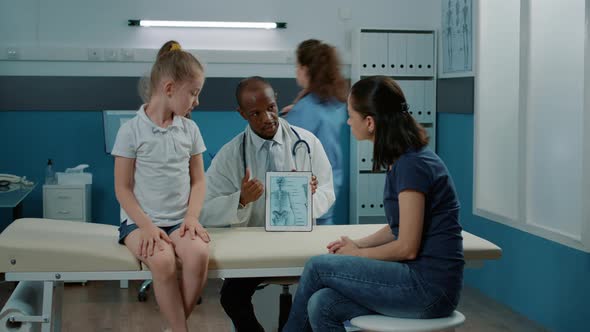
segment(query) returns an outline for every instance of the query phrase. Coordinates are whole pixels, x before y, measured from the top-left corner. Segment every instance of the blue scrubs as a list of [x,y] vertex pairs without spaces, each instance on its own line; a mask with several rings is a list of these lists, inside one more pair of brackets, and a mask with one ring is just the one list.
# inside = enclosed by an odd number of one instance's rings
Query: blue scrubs
[[332,167],[334,187],[336,202],[328,212],[316,220],[318,225],[325,224],[333,224],[334,211],[336,206],[340,203],[345,205],[346,196],[343,190],[345,166],[344,155],[344,149],[348,149],[348,143],[349,131],[346,124],[347,118],[346,106],[342,102],[335,100],[329,100],[323,103],[318,96],[312,93],[309,93],[297,102],[285,118],[291,124],[308,130],[314,134],[321,142]]

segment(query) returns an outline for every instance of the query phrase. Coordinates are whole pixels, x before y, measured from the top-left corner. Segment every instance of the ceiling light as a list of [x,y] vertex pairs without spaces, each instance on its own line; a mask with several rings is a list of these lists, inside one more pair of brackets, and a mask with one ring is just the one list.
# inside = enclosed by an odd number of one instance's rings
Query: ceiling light
[[184,27],[207,28],[234,28],[257,29],[286,29],[287,23],[283,22],[231,22],[209,21],[176,21],[154,20],[128,20],[128,26],[155,27]]

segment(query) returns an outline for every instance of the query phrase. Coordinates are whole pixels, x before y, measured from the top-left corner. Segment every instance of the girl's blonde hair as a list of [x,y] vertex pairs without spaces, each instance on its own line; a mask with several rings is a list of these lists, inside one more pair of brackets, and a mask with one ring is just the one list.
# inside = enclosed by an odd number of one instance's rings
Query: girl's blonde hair
[[149,77],[143,77],[140,81],[139,92],[142,99],[146,104],[150,99],[153,92],[163,78],[169,78],[176,82],[182,82],[200,77],[204,74],[204,69],[201,63],[190,53],[182,49],[180,44],[176,41],[170,40],[163,45],[158,52],[156,60],[151,70]]

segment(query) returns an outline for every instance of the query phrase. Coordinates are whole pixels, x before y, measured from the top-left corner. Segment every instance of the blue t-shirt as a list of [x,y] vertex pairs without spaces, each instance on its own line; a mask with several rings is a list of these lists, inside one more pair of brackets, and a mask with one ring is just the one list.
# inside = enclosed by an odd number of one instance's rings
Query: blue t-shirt
[[439,286],[448,291],[459,291],[462,286],[464,261],[462,238],[461,232],[462,228],[459,222],[459,204],[454,184],[445,165],[439,157],[426,147],[418,150],[412,149],[400,156],[387,173],[384,194],[384,203],[387,220],[395,237],[399,236],[399,193],[405,190],[415,190],[425,194],[425,206],[423,232],[420,250],[415,260],[404,262],[421,275],[423,279]]

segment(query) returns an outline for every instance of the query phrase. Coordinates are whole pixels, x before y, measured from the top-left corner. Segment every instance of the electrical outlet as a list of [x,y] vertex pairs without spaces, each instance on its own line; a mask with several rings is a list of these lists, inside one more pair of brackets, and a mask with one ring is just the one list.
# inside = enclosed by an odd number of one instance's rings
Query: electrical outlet
[[102,61],[103,57],[103,50],[99,48],[89,48],[88,51],[88,60],[93,61]]
[[135,54],[134,49],[125,48],[121,48],[123,49],[120,49],[121,59],[123,61],[133,61],[135,57]]
[[6,55],[8,60],[16,60],[20,58],[20,54],[19,49],[12,47],[6,49]]
[[104,57],[105,61],[118,61],[118,54],[117,49],[107,48],[105,48],[104,51]]

